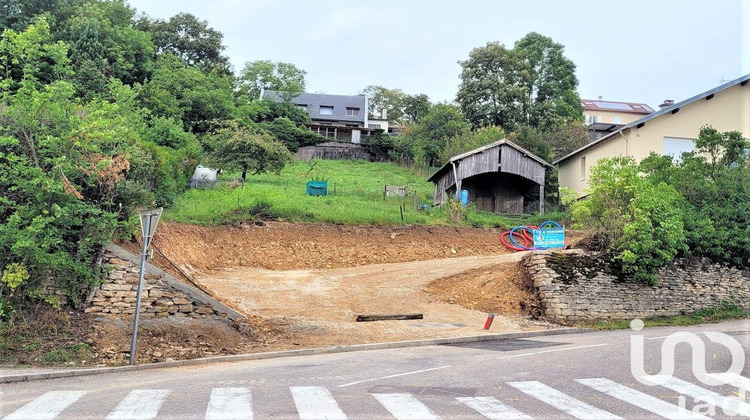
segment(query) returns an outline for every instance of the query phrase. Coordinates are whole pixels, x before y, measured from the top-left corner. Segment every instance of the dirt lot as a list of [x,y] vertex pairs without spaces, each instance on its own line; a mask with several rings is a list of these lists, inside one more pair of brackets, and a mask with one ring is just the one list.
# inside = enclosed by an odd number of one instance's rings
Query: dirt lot
[[[499,244],[500,229],[371,226],[359,227],[324,224],[268,223],[235,227],[209,227],[161,223],[154,244],[157,249],[155,263],[181,278],[184,274],[212,291],[218,297],[249,314],[252,331],[243,334],[223,322],[186,319],[146,319],[141,322],[138,359],[141,363],[219,355],[348,344],[481,334],[488,311],[498,315],[489,333],[517,331],[555,327],[532,319],[522,314],[522,308],[533,308],[534,300],[525,287],[517,264],[521,255],[512,253]],[[16,363],[51,364],[126,364],[133,317],[107,318],[72,312],[54,328],[69,328],[65,342],[40,345],[35,341],[18,343],[19,357],[5,359]],[[423,320],[355,322],[357,314],[422,313]],[[138,243],[123,243],[124,247],[138,253]],[[24,353],[20,350],[32,347],[37,350]]]
[[[488,313],[498,314],[489,333],[518,331],[552,327],[547,324],[533,321],[522,313],[523,308],[533,307],[533,298],[524,286],[518,266],[520,254],[512,253],[499,244],[500,230],[470,228],[313,225],[312,224],[272,223],[235,227],[206,227],[176,224],[163,224],[155,240],[156,247],[169,259],[161,259],[161,266],[179,274],[175,267],[233,306],[270,324],[274,337],[259,337],[265,349],[308,347],[480,334]],[[357,315],[423,313],[423,320],[400,321],[355,322]]]

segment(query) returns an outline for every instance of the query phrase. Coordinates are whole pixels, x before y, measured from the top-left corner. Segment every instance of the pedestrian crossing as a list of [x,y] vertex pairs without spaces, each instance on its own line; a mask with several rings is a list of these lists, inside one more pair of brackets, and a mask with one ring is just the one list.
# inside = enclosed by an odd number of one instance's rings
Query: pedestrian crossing
[[[572,379],[571,384],[577,383],[589,390],[582,396],[580,389],[572,386],[563,391],[538,381],[518,381],[506,382],[510,391],[517,395],[504,402],[501,396],[483,395],[458,397],[414,395],[407,393],[366,393],[361,396],[370,400],[352,405],[351,392],[336,397],[326,386],[293,386],[288,388],[288,396],[293,401],[294,411],[268,414],[254,404],[253,399],[267,390],[263,388],[231,387],[211,388],[205,411],[188,415],[169,413],[164,404],[172,399],[178,400],[173,406],[195,407],[179,400],[182,393],[168,389],[140,389],[131,391],[108,412],[107,416],[93,414],[86,418],[104,418],[108,420],[145,420],[161,418],[182,418],[216,420],[253,420],[257,414],[262,418],[298,418],[302,420],[348,420],[347,411],[354,417],[362,419],[363,409],[377,408],[377,413],[366,414],[364,418],[394,418],[398,420],[438,420],[458,417],[497,420],[526,420],[540,417],[540,413],[559,413],[552,417],[600,420],[633,418],[633,412],[646,413],[638,415],[675,420],[701,420],[713,418],[695,410],[693,404],[682,406],[675,404],[678,398],[663,399],[666,390],[714,407],[716,412],[723,413],[728,417],[750,416],[750,404],[738,398],[723,395],[717,392],[674,377],[657,378],[656,386],[642,387],[658,397],[606,378]],[[94,391],[47,391],[19,407],[6,407],[0,395],[0,416],[6,420],[46,420],[81,417]],[[750,385],[749,379],[736,375],[722,378],[728,384],[744,389]],[[616,413],[614,407],[622,410],[624,406],[632,408],[624,413]],[[336,398],[344,399],[349,404],[342,408]],[[269,395],[262,395],[261,400],[269,400]]]

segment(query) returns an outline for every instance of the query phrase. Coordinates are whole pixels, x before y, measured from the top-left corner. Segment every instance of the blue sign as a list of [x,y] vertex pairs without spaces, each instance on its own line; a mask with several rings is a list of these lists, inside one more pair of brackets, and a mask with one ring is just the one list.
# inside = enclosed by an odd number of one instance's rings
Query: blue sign
[[549,248],[564,248],[564,242],[565,237],[564,233],[564,229],[560,228],[556,228],[552,229],[534,229],[533,232],[534,247]]

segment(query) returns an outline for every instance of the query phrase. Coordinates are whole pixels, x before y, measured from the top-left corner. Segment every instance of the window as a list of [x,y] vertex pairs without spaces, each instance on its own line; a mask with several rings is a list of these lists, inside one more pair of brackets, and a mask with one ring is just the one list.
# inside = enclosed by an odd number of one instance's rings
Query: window
[[299,104],[296,106],[301,110],[305,112],[307,112],[308,108],[307,109],[307,105]]
[[582,180],[586,179],[586,158],[584,155],[580,160],[580,175]]
[[327,106],[321,105],[320,108],[320,115],[333,115],[334,107],[332,106]]
[[693,139],[678,138],[674,138],[664,137],[664,149],[663,154],[672,156],[673,159],[680,160],[683,153],[693,151],[695,147],[695,143]]
[[359,108],[347,107],[346,110],[346,115],[349,116],[359,116],[360,110]]
[[374,124],[370,123],[369,125],[368,123],[368,128],[377,129],[381,129],[381,124]]

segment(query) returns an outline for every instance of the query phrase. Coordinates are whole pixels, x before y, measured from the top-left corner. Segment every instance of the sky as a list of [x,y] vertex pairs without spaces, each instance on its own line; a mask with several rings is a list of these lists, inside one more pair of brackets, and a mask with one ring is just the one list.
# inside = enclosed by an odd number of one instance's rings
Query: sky
[[369,85],[378,85],[412,94],[426,93],[433,102],[454,101],[460,82],[460,60],[466,60],[472,49],[497,41],[509,47],[529,32],[538,32],[565,46],[565,55],[575,63],[579,83],[578,92],[582,98],[647,103],[656,109],[664,99],[683,100],[750,72],[750,0],[564,0],[379,0],[375,1],[329,0],[324,2],[303,0],[127,0],[130,5],[153,18],[167,19],[180,12],[190,12],[224,34],[225,53],[238,73],[246,62],[262,60],[291,63],[306,71],[307,91],[334,94],[358,94]]

